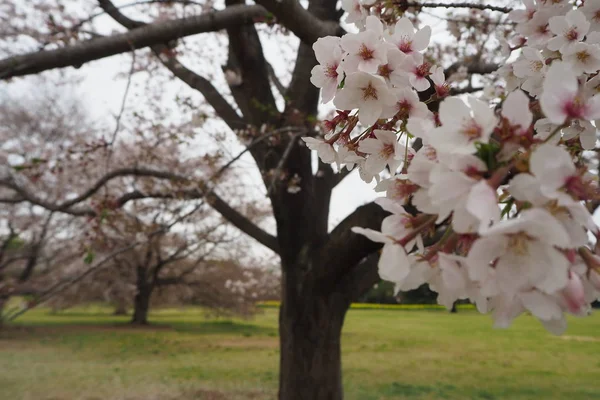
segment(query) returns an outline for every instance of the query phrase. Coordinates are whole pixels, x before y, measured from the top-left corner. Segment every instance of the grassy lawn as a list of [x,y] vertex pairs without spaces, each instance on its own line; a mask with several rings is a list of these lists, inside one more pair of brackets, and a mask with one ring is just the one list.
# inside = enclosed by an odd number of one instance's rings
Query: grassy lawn
[[[200,310],[166,310],[150,315],[155,325],[148,328],[133,328],[126,325],[126,318],[110,316],[108,310],[89,308],[51,315],[45,310],[35,310],[18,319],[18,324],[0,332],[0,400],[7,400],[111,400],[196,399],[215,400],[238,399],[272,400],[276,394],[278,371],[277,309],[269,309],[250,321],[206,318]],[[511,329],[505,331],[493,330],[490,317],[464,310],[455,316],[442,311],[350,310],[343,335],[344,373],[346,400],[418,399],[600,399],[600,312],[586,319],[571,319],[565,337],[548,335],[532,317],[520,317]]]

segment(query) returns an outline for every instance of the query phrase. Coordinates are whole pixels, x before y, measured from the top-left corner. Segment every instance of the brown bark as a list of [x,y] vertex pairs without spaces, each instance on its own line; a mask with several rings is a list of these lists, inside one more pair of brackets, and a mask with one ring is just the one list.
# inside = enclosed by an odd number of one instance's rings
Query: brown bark
[[341,332],[344,319],[349,303],[336,299],[336,295],[313,296],[302,299],[284,299],[280,312],[279,324],[280,336],[280,361],[279,400],[341,400],[343,396],[341,362]]
[[7,296],[0,296],[0,328],[2,328],[4,324],[4,308],[8,301],[9,297]]
[[120,303],[117,303],[113,314],[117,316],[122,316],[127,315],[127,309],[126,305],[122,302],[118,302]]
[[134,300],[134,311],[131,323],[137,325],[148,325],[148,314],[153,286],[148,282],[147,269],[144,267],[137,267],[137,291]]
[[306,276],[301,280],[302,271],[328,267],[313,262],[309,257],[300,257],[292,264],[283,265],[284,275],[282,279],[282,303],[279,316],[280,352],[279,400],[343,400],[341,358],[341,332],[345,316],[350,304],[350,298],[336,287],[321,287],[319,281]]

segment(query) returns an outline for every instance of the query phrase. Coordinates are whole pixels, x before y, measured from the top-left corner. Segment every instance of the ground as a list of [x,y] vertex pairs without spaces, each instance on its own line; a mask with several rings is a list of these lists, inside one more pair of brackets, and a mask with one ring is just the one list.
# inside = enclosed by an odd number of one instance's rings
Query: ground
[[[164,310],[151,315],[152,327],[136,328],[127,325],[125,317],[113,317],[108,309],[88,308],[53,315],[44,309],[31,311],[18,320],[16,325],[0,331],[0,400],[192,400],[267,400],[275,398],[278,373],[277,310],[272,308],[250,320],[207,318],[200,309]],[[456,315],[442,311],[412,310],[351,310],[347,317],[343,335],[344,386],[347,400],[433,399],[515,399],[600,399],[600,312],[587,318],[570,319],[568,332],[560,338],[546,333],[531,316],[521,316],[510,330],[493,330],[490,317],[463,310]]]

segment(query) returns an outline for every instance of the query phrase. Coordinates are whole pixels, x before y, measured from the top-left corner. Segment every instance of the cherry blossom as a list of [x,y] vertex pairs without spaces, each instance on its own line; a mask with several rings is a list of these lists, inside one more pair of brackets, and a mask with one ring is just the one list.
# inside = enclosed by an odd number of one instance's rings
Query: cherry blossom
[[496,118],[488,105],[483,102],[472,97],[469,98],[469,107],[460,99],[456,97],[450,97],[441,102],[439,112],[439,116],[442,126],[435,129],[430,136],[433,146],[440,150],[464,154],[473,153],[477,142],[484,143],[488,142],[496,123]]
[[376,73],[380,65],[387,63],[387,49],[381,42],[375,32],[371,31],[364,31],[356,34],[349,33],[343,36],[340,43],[343,49],[347,53],[342,62],[343,70],[347,73],[359,71],[370,73]]
[[383,171],[387,165],[393,174],[402,162],[403,154],[399,146],[395,132],[391,131],[378,130],[374,130],[374,138],[368,138],[360,142],[359,151],[370,155],[365,163],[364,167],[370,174],[377,174]]
[[336,153],[332,145],[319,138],[303,137],[302,139],[306,144],[309,149],[317,151],[318,155],[324,163],[333,163],[336,159]]
[[313,46],[317,60],[321,64],[314,67],[311,72],[311,83],[317,87],[322,88],[322,102],[326,103],[332,100],[335,95],[337,89],[343,78],[343,74],[338,73],[338,67],[342,59],[342,51],[340,47],[340,39],[336,37],[324,37],[317,40]]
[[585,43],[577,43],[565,51],[563,55],[563,61],[569,64],[576,76],[585,73],[594,73],[600,69],[600,48],[596,45],[592,45]]
[[569,236],[563,227],[549,212],[542,209],[524,210],[518,218],[498,222],[484,232],[481,238],[474,243],[468,257],[468,261],[475,274],[481,274],[481,269],[486,270],[493,261],[495,265],[497,282],[501,290],[508,293],[515,293],[533,286],[546,293],[552,293],[564,287],[567,283],[568,259],[554,246],[565,247],[569,245]]
[[548,41],[548,49],[555,51],[559,51],[563,54],[568,51],[584,38],[590,28],[590,22],[588,22],[584,14],[578,10],[571,10],[564,16],[554,16],[549,19],[549,30],[556,35],[556,36]]
[[590,31],[600,31],[600,0],[586,0],[582,7],[578,9],[584,14],[584,15],[590,23]]
[[393,106],[396,102],[396,98],[386,84],[383,78],[363,72],[358,72],[348,75],[346,78],[344,87],[334,99],[334,104],[337,108],[345,110],[351,110],[359,108],[359,118],[361,123],[368,126],[372,125],[380,118],[384,108]]
[[[551,333],[560,334],[567,328],[565,314],[588,315],[590,302],[600,297],[600,257],[589,248],[589,235],[600,236],[599,230],[586,205],[598,199],[599,187],[589,174],[590,165],[583,151],[596,149],[596,127],[600,120],[600,32],[589,32],[596,28],[597,0],[578,7],[568,2],[537,2],[525,0],[525,9],[512,11],[509,16],[516,24],[517,34],[507,40],[501,37],[508,61],[516,50],[520,55],[497,70],[504,82],[484,88],[484,97],[448,97],[450,86],[470,77],[464,66],[446,80],[443,67],[425,61],[423,54],[432,33],[428,26],[417,31],[407,18],[400,18],[393,28],[366,14],[374,8],[363,3],[360,33],[347,35],[341,42],[347,58],[336,69],[345,80],[332,90],[339,117],[328,132],[332,144],[312,137],[309,145],[337,168],[359,166],[360,177],[367,182],[376,181],[375,191],[386,195],[375,202],[392,214],[384,219],[379,230],[354,227],[353,231],[384,245],[378,267],[381,278],[393,282],[397,290],[411,290],[425,283],[438,294],[437,302],[449,308],[459,299],[469,299],[481,313],[490,312],[496,327],[508,327],[515,318],[528,311]],[[370,51],[385,49],[385,57],[367,60],[358,53],[361,44]],[[432,81],[435,91],[427,100],[423,98]],[[414,216],[405,212],[407,203],[418,211]],[[358,120],[364,126],[355,129]]]
[[577,77],[572,69],[565,63],[556,62],[551,65],[545,77],[543,88],[543,93],[540,99],[542,110],[551,123],[562,124],[569,118],[578,118],[590,120],[600,118],[600,96],[596,95],[590,98],[586,97],[579,87]]
[[523,4],[525,7],[525,9],[518,9],[510,11],[508,15],[511,20],[515,22],[520,23],[528,21],[532,19],[537,10],[536,3],[532,0],[523,0]]
[[415,29],[411,21],[407,18],[403,16],[395,25],[394,33],[390,35],[387,35],[386,40],[405,54],[412,54],[416,52],[421,52],[426,49],[429,44],[431,33],[431,29],[428,25],[421,29],[415,31]]
[[503,104],[501,114],[505,118],[506,118],[510,125],[516,135],[523,135],[527,133],[533,121],[533,115],[529,109],[529,99],[522,91],[518,90],[509,94]]
[[364,23],[367,16],[368,15],[360,0],[342,0],[342,7],[348,14],[345,20],[346,23],[353,23],[360,28],[364,26]]
[[388,62],[378,66],[377,74],[385,79],[388,84],[398,87],[403,87],[409,85],[409,80],[407,74],[401,67],[406,56],[398,50],[394,48],[387,49],[387,58]]
[[397,99],[396,103],[393,106],[385,108],[383,114],[384,118],[389,118],[397,115],[404,119],[411,117],[424,119],[429,117],[431,113],[425,104],[420,101],[418,95],[410,88],[406,87],[401,89],[393,89],[392,91]]
[[417,53],[410,57],[406,57],[402,62],[401,67],[405,72],[408,77],[410,83],[414,89],[420,92],[426,90],[431,86],[430,82],[427,78],[430,74],[431,65],[424,61],[422,54]]

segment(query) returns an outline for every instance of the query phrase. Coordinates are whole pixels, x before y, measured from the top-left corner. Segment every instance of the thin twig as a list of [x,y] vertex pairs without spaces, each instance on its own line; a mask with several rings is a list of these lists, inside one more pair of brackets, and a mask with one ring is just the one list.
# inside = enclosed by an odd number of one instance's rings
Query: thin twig
[[134,75],[136,56],[135,50],[132,46],[132,59],[124,94],[122,100],[119,112],[116,118],[116,125],[114,130],[110,141],[106,144],[108,153],[106,158],[105,167],[105,171],[107,171],[112,157],[114,143],[120,130],[121,120],[124,113],[131,84],[133,73]]
[[269,195],[275,186],[276,182],[285,163],[289,157],[290,153],[297,141],[298,137],[307,132],[303,130],[302,132],[299,132],[293,135],[291,139],[283,153],[279,162],[273,173],[269,186],[267,189],[267,196]]
[[397,0],[393,3],[398,6],[421,8],[462,8],[484,10],[495,11],[505,13],[509,13],[513,9],[508,7],[495,6],[491,5],[468,3],[427,3],[409,2],[401,0]]

